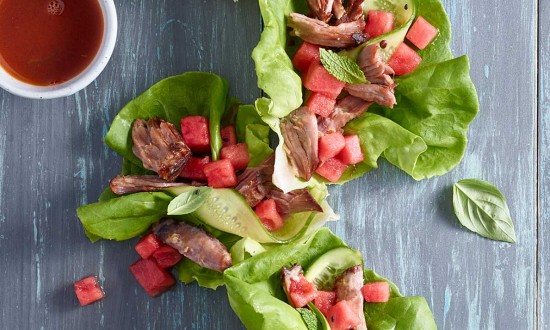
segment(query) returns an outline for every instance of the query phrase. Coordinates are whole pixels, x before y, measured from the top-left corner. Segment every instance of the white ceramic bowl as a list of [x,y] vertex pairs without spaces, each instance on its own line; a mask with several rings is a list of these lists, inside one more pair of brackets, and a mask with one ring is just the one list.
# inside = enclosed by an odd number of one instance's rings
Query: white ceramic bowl
[[0,87],[13,94],[27,98],[38,99],[49,99],[63,97],[71,95],[83,89],[96,79],[106,66],[113,52],[117,38],[118,24],[114,0],[98,0],[104,17],[104,33],[102,42],[98,51],[94,59],[85,70],[73,78],[63,83],[50,86],[38,86],[29,84],[16,79],[9,74],[0,66]]

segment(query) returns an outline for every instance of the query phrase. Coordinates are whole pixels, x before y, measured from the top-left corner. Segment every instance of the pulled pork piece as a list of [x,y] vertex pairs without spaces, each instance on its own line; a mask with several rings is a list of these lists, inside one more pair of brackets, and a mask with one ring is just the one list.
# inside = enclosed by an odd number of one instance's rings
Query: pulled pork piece
[[332,16],[332,9],[334,1],[335,0],[307,0],[310,9],[315,15],[318,19],[324,22],[328,22]]
[[128,194],[129,193],[158,191],[173,187],[182,186],[188,185],[184,183],[168,182],[163,179],[153,175],[149,175],[137,176],[131,175],[129,176],[120,176],[113,178],[110,182],[110,187],[113,192],[118,195]]
[[346,6],[344,15],[343,15],[336,20],[335,24],[338,25],[345,23],[356,21],[362,19],[360,20],[364,21],[363,4],[364,0],[349,0],[347,6]]
[[165,219],[153,226],[154,233],[166,244],[178,250],[181,254],[202,267],[218,271],[222,271],[232,266],[232,259],[227,249],[220,241],[203,230],[183,222],[176,222],[171,219]]
[[285,194],[285,193],[278,189],[272,189],[268,195],[268,198],[275,200],[277,212],[284,218],[294,213],[304,212],[308,211],[321,212],[323,211],[321,207],[307,189],[298,189]]
[[292,34],[310,43],[327,47],[346,48],[359,45],[367,41],[368,37],[363,32],[365,25],[365,20],[358,20],[351,22],[341,24],[337,26],[331,26],[322,21],[315,19],[296,13],[290,13],[287,25],[293,29]]
[[345,15],[346,11],[343,5],[342,0],[335,0],[333,4],[333,7],[332,12],[337,20],[341,18]]
[[363,285],[363,270],[361,264],[348,269],[336,279],[335,284],[336,302],[346,300],[351,308],[360,319],[361,323],[354,329],[359,330],[367,330],[366,322],[364,317],[363,304],[364,299],[361,292],[361,289]]
[[291,164],[297,176],[307,181],[310,179],[318,165],[319,161],[318,156],[318,135],[317,120],[315,114],[311,112],[304,106],[295,110],[288,116],[282,120],[280,125],[283,136],[285,140],[283,146]]
[[370,83],[379,84],[387,86],[392,86],[392,93],[395,86],[394,81],[392,77],[395,73],[393,69],[382,60],[379,50],[381,46],[377,43],[371,45],[365,46],[358,57],[358,63],[366,78]]
[[274,154],[267,158],[262,164],[257,167],[251,168],[247,168],[238,178],[238,183],[235,189],[244,197],[249,205],[253,208],[264,199],[273,187],[272,181],[272,177],[274,170]]
[[376,84],[347,84],[345,88],[346,91],[353,96],[358,97],[368,102],[374,102],[380,105],[392,108],[395,103],[396,105],[396,99],[393,90],[394,86],[387,86]]
[[364,101],[364,100],[354,96],[349,95],[339,100],[338,100],[333,112],[328,118],[319,117],[318,122],[318,128],[320,136],[327,134],[341,131],[342,129],[348,122],[364,113],[372,103]]
[[135,120],[132,127],[133,153],[143,162],[143,166],[147,169],[157,172],[160,177],[170,182],[175,181],[184,165],[191,156],[191,150],[184,142],[181,135],[172,124],[158,118],[152,118],[147,121],[140,119]]

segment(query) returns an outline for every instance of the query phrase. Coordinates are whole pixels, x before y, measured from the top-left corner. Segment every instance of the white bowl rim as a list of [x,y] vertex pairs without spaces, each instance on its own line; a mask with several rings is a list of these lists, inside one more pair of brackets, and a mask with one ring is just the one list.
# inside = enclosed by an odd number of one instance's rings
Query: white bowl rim
[[51,99],[69,96],[85,88],[95,80],[105,68],[110,59],[115,47],[118,30],[118,23],[116,10],[114,0],[97,0],[100,6],[103,14],[104,22],[104,33],[102,42],[96,55],[90,64],[80,74],[65,82],[57,85],[47,86],[38,86],[29,84],[15,78],[8,73],[0,65],[0,87],[10,93],[19,96],[32,99]]

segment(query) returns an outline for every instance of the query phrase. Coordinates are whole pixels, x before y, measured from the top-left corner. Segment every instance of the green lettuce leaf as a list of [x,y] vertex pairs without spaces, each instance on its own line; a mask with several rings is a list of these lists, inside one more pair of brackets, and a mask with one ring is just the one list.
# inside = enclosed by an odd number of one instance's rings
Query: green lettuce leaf
[[262,163],[273,151],[270,146],[270,129],[261,118],[253,105],[243,105],[238,108],[236,119],[236,132],[238,141],[246,143],[250,156],[250,160],[249,167],[255,167]]

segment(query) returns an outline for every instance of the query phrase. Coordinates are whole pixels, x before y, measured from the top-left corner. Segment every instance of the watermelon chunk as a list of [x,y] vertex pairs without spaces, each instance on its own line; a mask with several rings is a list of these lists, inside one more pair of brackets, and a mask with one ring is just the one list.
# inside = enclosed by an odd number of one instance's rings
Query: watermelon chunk
[[174,278],[164,269],[159,266],[154,259],[150,258],[146,259],[141,259],[137,261],[129,267],[130,270],[138,282],[145,290],[149,295],[154,297],[159,295],[167,290],[176,283],[175,282]]
[[328,313],[331,307],[335,304],[336,300],[336,296],[335,292],[331,291],[318,291],[316,298],[314,300],[314,304],[325,317],[328,317]]
[[326,70],[321,64],[317,63],[312,63],[307,72],[302,79],[304,87],[310,91],[322,93],[328,96],[328,97],[336,99],[341,92],[345,85],[345,82],[339,81]]
[[324,162],[330,158],[332,158],[339,154],[346,144],[344,136],[339,132],[335,132],[323,136],[319,138],[318,145],[318,154],[320,162]]
[[135,247],[136,252],[144,259],[149,257],[159,248],[164,244],[160,241],[154,233],[149,233],[149,234],[141,238],[138,242]]
[[316,45],[307,42],[303,42],[298,49],[292,60],[292,63],[295,68],[304,73],[308,71],[309,68],[312,63],[320,63],[320,47]]
[[90,276],[82,279],[74,283],[74,290],[77,297],[81,306],[88,305],[102,299],[105,295],[105,294],[98,282],[97,278],[94,276]]
[[346,135],[344,137],[345,141],[345,145],[336,158],[346,165],[353,165],[363,161],[364,160],[364,156],[361,149],[360,140],[358,135]]
[[217,161],[206,164],[204,168],[204,172],[207,178],[208,185],[215,188],[224,188],[235,187],[237,184],[237,179],[233,165],[229,159],[223,159]]
[[361,323],[361,320],[358,315],[357,316],[346,300],[343,300],[338,302],[333,306],[329,309],[327,319],[332,330],[345,330],[352,329]]
[[233,126],[228,126],[223,128],[222,128],[220,132],[222,140],[222,146],[224,147],[232,145],[236,145],[237,141],[235,129]]
[[275,200],[271,199],[267,199],[260,202],[254,209],[255,212],[266,228],[270,231],[275,231],[282,228],[284,222],[282,216],[278,212],[276,206]]
[[181,119],[181,130],[183,139],[186,145],[190,148],[193,153],[205,153],[210,151],[210,142],[209,123],[207,118],[200,116],[189,116]]
[[385,282],[372,282],[364,285],[361,289],[362,295],[366,302],[377,303],[387,302],[390,297],[390,288],[389,283]]
[[161,268],[168,268],[173,266],[177,264],[183,257],[178,250],[168,245],[163,245],[153,253],[153,257]]
[[181,170],[179,176],[187,179],[201,181],[206,181],[207,179],[204,170],[205,166],[210,162],[210,156],[206,156],[202,158],[194,157],[190,157]]
[[366,26],[365,24],[364,32],[369,35],[370,38],[374,38],[389,32],[393,30],[395,18],[394,14],[390,12],[370,10],[367,15]]
[[417,47],[422,50],[426,48],[433,40],[437,35],[439,31],[431,24],[421,16],[419,16],[407,33],[406,38]]
[[335,158],[329,158],[316,169],[317,173],[328,180],[334,183],[338,181],[344,172],[346,170],[347,166],[339,160]]
[[250,156],[248,152],[247,145],[243,143],[232,145],[221,148],[220,157],[222,159],[226,159],[230,160],[233,166],[235,171],[239,171],[240,170],[245,169],[250,161]]
[[290,285],[288,295],[289,301],[293,307],[298,308],[304,307],[306,305],[310,302],[315,300],[317,296],[318,292],[314,284],[308,281],[303,275],[304,274],[299,274],[297,277],[292,279]]
[[321,93],[314,92],[309,98],[306,105],[310,111],[320,116],[325,117],[329,117],[333,113],[334,107],[336,103],[336,99],[325,95]]
[[414,71],[419,64],[421,63],[422,59],[415,51],[404,43],[401,43],[397,49],[388,62],[388,65],[394,70],[396,75],[403,75]]

